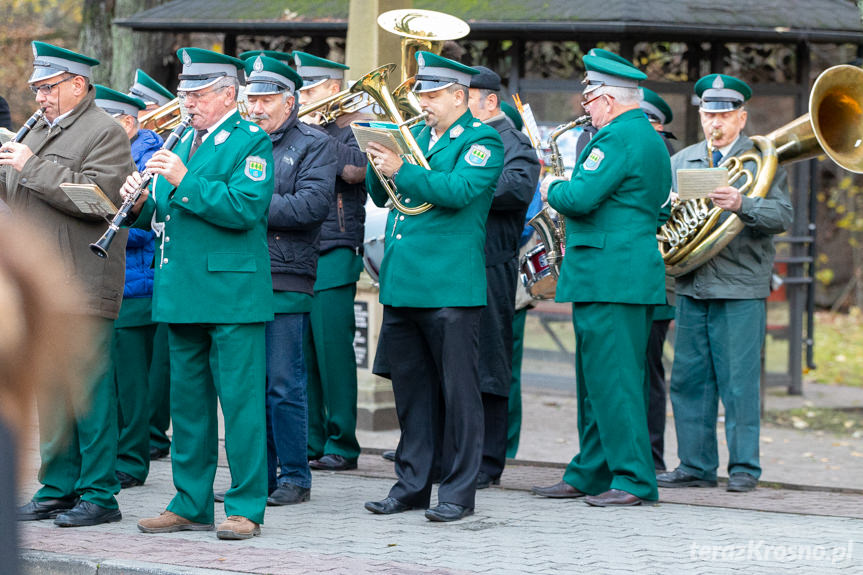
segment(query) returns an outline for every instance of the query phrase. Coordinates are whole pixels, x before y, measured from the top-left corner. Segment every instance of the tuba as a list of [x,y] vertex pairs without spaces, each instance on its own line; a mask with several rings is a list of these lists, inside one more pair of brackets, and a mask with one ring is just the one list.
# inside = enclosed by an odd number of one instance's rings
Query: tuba
[[[547,265],[549,274],[543,276],[532,284],[529,280],[530,273],[525,278],[525,283],[529,283],[528,290],[535,299],[553,299],[556,291],[556,284],[560,274],[560,267],[564,254],[566,242],[566,236],[565,217],[556,213],[547,203],[528,223],[536,230],[545,250],[545,261],[538,265]],[[574,120],[557,126],[549,135],[546,146],[550,151],[549,159],[552,173],[556,176],[565,176],[564,162],[557,144],[558,138],[566,132],[576,127],[587,125],[591,121],[589,115],[582,115]],[[533,274],[538,270],[532,270]]]
[[[729,185],[742,180],[739,190],[750,197],[763,197],[768,193],[778,165],[792,163],[825,153],[842,168],[855,173],[863,173],[863,147],[859,146],[863,132],[863,69],[849,65],[840,65],[828,69],[817,77],[810,95],[809,112],[765,136],[755,136],[751,138],[758,152],[752,150],[735,157],[724,159],[719,166],[729,168]],[[671,215],[658,234],[659,248],[665,262],[667,275],[678,277],[698,268],[725,248],[745,226],[736,214],[730,214],[723,222],[718,223],[723,210],[710,204],[704,199],[679,202],[672,206]],[[747,162],[755,163],[756,169],[754,173],[743,166]]]

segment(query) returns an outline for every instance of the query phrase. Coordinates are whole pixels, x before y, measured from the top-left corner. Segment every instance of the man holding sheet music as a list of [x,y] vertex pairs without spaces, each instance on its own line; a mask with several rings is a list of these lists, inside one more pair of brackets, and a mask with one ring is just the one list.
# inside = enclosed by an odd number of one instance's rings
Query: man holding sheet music
[[[415,89],[428,119],[411,130],[431,169],[408,163],[382,145],[370,143],[366,147],[378,169],[394,181],[405,207],[429,202],[435,207],[415,216],[392,210],[387,222],[385,251],[380,272],[380,300],[384,307],[380,349],[391,361],[391,375],[401,432],[395,463],[398,480],[384,500],[367,502],[364,507],[375,514],[390,514],[425,508],[428,520],[455,521],[473,513],[477,478],[482,456],[483,417],[478,372],[478,347],[480,312],[486,302],[485,223],[504,160],[503,144],[496,130],[475,119],[468,108],[468,87],[477,70],[421,50],[415,54],[418,64]],[[375,204],[384,207],[388,197],[371,168],[365,173],[368,190]],[[442,475],[437,506],[429,510],[435,455],[440,454]]]
[[[725,410],[725,427],[729,452],[728,491],[743,492],[755,489],[761,470],[759,459],[760,394],[760,352],[765,335],[765,300],[768,294],[774,256],[773,235],[785,231],[792,222],[792,207],[788,193],[786,172],[780,165],[765,198],[751,198],[743,195],[733,186],[720,186],[707,195],[715,205],[738,216],[746,226],[724,249],[702,266],[676,279],[676,341],[670,388],[678,442],[679,468],[656,477],[661,487],[715,486],[718,463],[716,424],[718,401],[721,397]],[[700,79],[694,88],[700,99],[700,114],[703,132],[714,148],[711,158],[706,141],[687,147],[672,158],[675,192],[678,185],[677,169],[698,169],[720,164],[722,160],[753,149],[753,142],[742,133],[747,117],[744,103],[751,95],[750,87],[737,78],[720,74],[711,74]]]
[[118,316],[123,293],[126,233],[117,238],[113,257],[107,259],[94,257],[87,246],[103,233],[106,224],[100,214],[83,214],[60,188],[60,183],[95,184],[118,206],[120,202],[119,192],[127,173],[133,169],[129,139],[120,125],[94,103],[95,90],[90,81],[91,69],[99,61],[43,42],[33,42],[34,70],[28,82],[39,107],[44,108],[44,117],[20,143],[8,143],[0,149],[0,197],[8,202],[15,216],[31,218],[55,240],[69,277],[79,280],[86,290],[87,300],[80,302],[80,314],[98,318],[98,341],[92,347],[105,357],[104,365],[92,374],[85,389],[88,401],[76,403],[71,411],[66,397],[38,397],[42,462],[39,478],[43,486],[29,503],[19,508],[19,520],[54,519],[59,526],[80,526],[119,521],[121,516],[115,496],[120,487],[114,472],[117,450],[117,415],[115,385],[106,368],[114,318]]

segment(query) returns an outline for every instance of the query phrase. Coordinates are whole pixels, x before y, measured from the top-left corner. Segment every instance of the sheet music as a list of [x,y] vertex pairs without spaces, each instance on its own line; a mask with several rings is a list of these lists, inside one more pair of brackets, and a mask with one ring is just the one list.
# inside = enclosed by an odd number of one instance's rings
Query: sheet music
[[117,212],[117,208],[98,186],[94,184],[61,183],[60,188],[67,196],[78,208],[81,213],[108,216],[112,216]]
[[688,169],[681,169],[677,170],[677,190],[680,201],[692,199],[706,198],[715,188],[728,186],[728,169],[723,167],[718,168]]
[[399,129],[396,124],[388,122],[352,122],[351,127],[360,148],[365,153],[368,142],[375,142],[389,149],[395,153],[401,155],[410,155],[410,149]]

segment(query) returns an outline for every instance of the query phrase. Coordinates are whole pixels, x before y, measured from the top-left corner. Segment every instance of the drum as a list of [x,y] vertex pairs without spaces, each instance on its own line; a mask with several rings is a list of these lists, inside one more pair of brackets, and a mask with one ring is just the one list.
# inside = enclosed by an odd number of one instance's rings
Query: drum
[[534,299],[553,299],[555,295],[557,279],[554,275],[548,263],[544,244],[538,243],[535,247],[526,253],[521,260],[521,275],[523,284]]

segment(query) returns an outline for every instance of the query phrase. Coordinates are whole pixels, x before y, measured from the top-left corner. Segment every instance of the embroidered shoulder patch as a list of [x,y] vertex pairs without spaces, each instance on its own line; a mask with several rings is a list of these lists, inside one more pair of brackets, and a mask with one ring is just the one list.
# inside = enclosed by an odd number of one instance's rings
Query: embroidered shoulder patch
[[583,163],[582,168],[587,171],[595,171],[600,165],[605,156],[603,152],[598,148],[594,148]]
[[254,133],[258,131],[259,131],[259,127],[256,125],[249,125],[248,127],[249,131]]
[[266,171],[267,163],[264,158],[254,156],[246,157],[245,171],[245,175],[250,179],[254,181],[263,181],[266,177]]
[[464,130],[463,126],[459,125],[457,125],[450,130],[450,135],[451,139],[454,139],[459,137],[464,131]]
[[464,158],[467,163],[473,166],[482,167],[486,165],[491,156],[491,153],[489,149],[479,144],[474,144],[468,151]]
[[218,146],[226,141],[230,134],[227,130],[220,130],[214,137],[214,144]]

